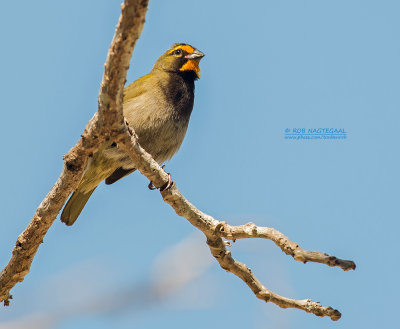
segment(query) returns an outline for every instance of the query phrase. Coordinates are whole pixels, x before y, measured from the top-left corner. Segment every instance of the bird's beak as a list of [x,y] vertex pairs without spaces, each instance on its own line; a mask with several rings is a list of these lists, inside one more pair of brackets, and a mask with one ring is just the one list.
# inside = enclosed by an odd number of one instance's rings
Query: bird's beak
[[200,60],[201,58],[205,56],[205,54],[200,51],[196,49],[192,52],[192,53],[185,56],[186,59],[196,59]]

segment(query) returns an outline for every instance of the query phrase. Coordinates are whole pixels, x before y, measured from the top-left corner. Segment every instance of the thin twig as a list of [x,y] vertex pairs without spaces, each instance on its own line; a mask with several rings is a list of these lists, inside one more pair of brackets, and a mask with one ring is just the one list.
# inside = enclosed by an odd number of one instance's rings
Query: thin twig
[[[251,289],[257,297],[267,302],[271,302],[283,308],[296,308],[320,316],[327,316],[335,321],[341,318],[341,312],[330,307],[325,307],[309,299],[301,300],[296,300],[280,296],[265,288],[246,265],[233,259],[230,252],[226,248],[221,236],[232,240],[240,238],[265,238],[273,241],[286,253],[291,255],[297,260],[323,263],[332,266],[338,266],[345,270],[356,269],[353,261],[344,261],[319,252],[310,252],[302,249],[277,230],[263,227],[258,227],[252,223],[236,227],[217,220],[199,210],[180,193],[175,183],[171,187],[161,192],[162,197],[166,203],[170,204],[177,214],[185,218],[193,225],[203,232],[207,238],[207,243],[212,254],[217,260],[222,268],[234,274],[243,280]],[[166,184],[169,179],[168,175],[150,155],[139,145],[137,137],[133,131],[126,131],[125,135],[121,136],[118,143],[120,147],[126,151],[135,162],[136,168],[144,175],[158,188]]]
[[215,228],[216,234],[227,239],[235,241],[236,239],[253,238],[261,238],[273,241],[282,251],[291,256],[297,261],[305,263],[310,262],[321,263],[333,267],[337,266],[346,271],[351,270],[355,270],[356,266],[354,262],[350,260],[343,260],[318,251],[308,251],[301,248],[297,243],[292,241],[286,236],[274,228],[256,226],[253,222],[238,226],[232,226],[224,222],[219,222]]
[[296,300],[278,295],[279,294],[274,293],[268,289],[260,282],[246,265],[236,260],[231,256],[231,252],[226,249],[224,241],[221,238],[213,236],[215,237],[207,239],[207,243],[213,256],[217,259],[221,267],[227,271],[232,273],[242,279],[246,283],[256,296],[258,298],[267,302],[271,302],[282,308],[296,308],[322,317],[326,316],[330,317],[333,321],[339,320],[342,314],[337,310],[330,307],[325,307],[309,299],[303,300]]
[[[0,298],[7,305],[11,288],[27,274],[34,256],[44,236],[71,192],[75,189],[81,178],[88,160],[103,142],[111,139],[117,141],[120,148],[125,150],[135,163],[136,167],[144,175],[159,189],[169,181],[169,176],[150,155],[139,145],[135,132],[125,126],[122,114],[123,87],[132,51],[142,29],[148,2],[147,0],[126,0],[122,7],[122,12],[118,26],[108,54],[105,71],[100,91],[98,111],[86,127],[81,139],[65,157],[64,169],[57,182],[41,204],[28,227],[19,237],[10,262],[0,274]],[[185,198],[180,193],[175,183],[161,192],[164,201],[172,206],[176,213],[186,219],[205,234],[211,252],[222,268],[241,278],[251,289],[257,297],[267,302],[272,302],[283,308],[297,308],[319,316],[328,316],[333,320],[338,320],[341,316],[339,311],[321,305],[308,299],[304,300],[295,300],[277,295],[264,287],[247,266],[235,260],[226,248],[226,243],[222,238],[233,240],[244,238],[263,238],[272,240],[286,253],[293,256],[295,260],[317,262],[340,267],[345,270],[355,269],[355,264],[351,261],[346,261],[318,252],[312,252],[304,250],[275,229],[257,226],[251,223],[240,226],[231,226],[200,211]]]

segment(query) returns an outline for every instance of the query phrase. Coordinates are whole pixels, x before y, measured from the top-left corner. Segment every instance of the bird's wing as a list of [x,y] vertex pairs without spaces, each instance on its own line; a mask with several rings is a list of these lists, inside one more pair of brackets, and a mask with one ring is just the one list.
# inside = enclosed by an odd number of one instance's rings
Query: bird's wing
[[147,86],[151,79],[152,80],[153,76],[152,74],[148,74],[144,76],[143,76],[127,86],[124,90],[124,103],[126,103],[139,96],[146,92]]

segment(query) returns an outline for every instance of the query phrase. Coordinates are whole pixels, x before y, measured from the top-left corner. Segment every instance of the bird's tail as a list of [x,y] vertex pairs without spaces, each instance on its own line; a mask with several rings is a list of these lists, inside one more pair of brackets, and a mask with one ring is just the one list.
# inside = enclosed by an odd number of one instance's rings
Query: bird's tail
[[66,225],[71,226],[76,220],[80,214],[91,195],[96,187],[90,191],[84,193],[78,190],[73,193],[66,204],[62,212],[61,217],[61,221],[65,223]]

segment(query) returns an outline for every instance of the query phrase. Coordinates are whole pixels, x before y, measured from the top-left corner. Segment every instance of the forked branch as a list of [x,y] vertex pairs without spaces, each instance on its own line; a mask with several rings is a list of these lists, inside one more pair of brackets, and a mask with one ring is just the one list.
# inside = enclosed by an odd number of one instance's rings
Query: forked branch
[[273,241],[282,251],[291,256],[297,261],[305,263],[310,262],[321,263],[333,267],[337,266],[346,271],[351,270],[355,270],[356,266],[354,262],[350,260],[343,260],[318,251],[308,251],[301,248],[297,243],[292,241],[287,237],[276,229],[267,227],[259,227],[252,223],[248,223],[244,225],[236,226],[232,226],[224,222],[219,222],[215,228],[216,234],[227,239],[235,241],[236,239],[253,238],[261,238]]
[[[109,50],[99,96],[99,106],[97,112],[87,125],[79,141],[64,158],[64,168],[56,183],[39,206],[32,220],[23,233],[19,236],[10,261],[0,274],[0,299],[7,306],[11,297],[9,293],[16,283],[22,281],[29,270],[33,259],[45,235],[71,192],[75,190],[81,179],[89,158],[95,153],[103,142],[113,140],[117,142],[120,148],[125,150],[133,160],[136,168],[152,182],[155,187],[159,188],[166,185],[169,180],[169,176],[150,155],[139,144],[134,131],[127,129],[122,112],[123,88],[133,48],[142,30],[149,0],[125,0],[115,35]],[[303,249],[273,228],[259,227],[251,223],[240,226],[232,226],[217,220],[194,207],[179,191],[176,185],[171,186],[161,192],[164,201],[171,205],[177,214],[185,218],[193,225],[204,233],[211,252],[222,268],[236,275],[247,284],[257,297],[267,302],[272,302],[283,308],[297,308],[319,316],[328,316],[333,320],[338,320],[341,316],[339,311],[321,305],[308,299],[304,300],[295,300],[277,295],[264,287],[247,266],[235,260],[226,248],[227,243],[223,238],[230,240],[249,238],[262,238],[274,241],[286,254],[291,255],[296,261],[321,263],[331,266],[337,266],[345,270],[355,269],[355,262],[343,260],[316,251],[310,252]]]
[[77,144],[64,156],[64,167],[60,177],[41,203],[27,228],[19,235],[10,260],[0,274],[0,301],[4,301],[5,306],[9,304],[10,290],[19,282],[23,281],[25,276],[29,271],[34,257],[45,235],[57,216],[68,197],[76,188],[81,179],[88,160],[104,141],[113,137],[118,130],[124,129],[122,110],[122,95],[131,56],[135,44],[143,28],[145,15],[147,10],[148,0],[125,0],[121,7],[121,14],[112,43],[109,50],[99,96],[99,104],[98,111],[89,122]]
[[[283,308],[296,308],[320,316],[327,316],[335,321],[340,319],[341,313],[337,310],[330,307],[325,307],[309,299],[297,300],[283,297],[270,291],[260,282],[246,265],[234,259],[226,248],[226,244],[221,237],[231,240],[246,238],[262,238],[272,240],[287,254],[293,256],[295,260],[303,262],[316,262],[325,264],[329,266],[337,266],[346,271],[356,267],[353,261],[344,260],[316,251],[307,251],[299,247],[297,243],[291,241],[284,235],[273,228],[259,227],[252,223],[239,226],[232,226],[217,220],[211,216],[202,212],[187,200],[179,191],[175,183],[170,188],[161,192],[164,201],[171,205],[177,214],[185,218],[193,225],[203,232],[207,239],[207,243],[212,254],[217,260],[222,268],[234,274],[243,280],[255,294],[259,298],[267,302],[271,302]],[[131,157],[137,165],[138,170],[150,180],[158,188],[165,185],[168,181],[168,175],[150,155],[139,145],[137,137],[133,131],[130,136],[121,136],[119,144]]]

